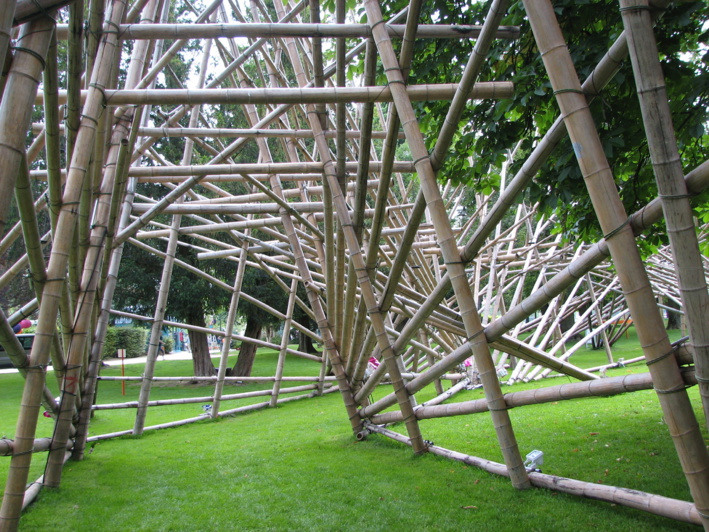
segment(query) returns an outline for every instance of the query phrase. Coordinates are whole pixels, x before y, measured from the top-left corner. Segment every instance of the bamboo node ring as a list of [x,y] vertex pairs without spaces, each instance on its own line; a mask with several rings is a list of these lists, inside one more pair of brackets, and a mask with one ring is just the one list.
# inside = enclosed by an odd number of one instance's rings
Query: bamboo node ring
[[672,200],[673,199],[683,199],[692,198],[697,194],[690,193],[685,194],[669,195],[664,195],[660,194],[659,197],[661,200],[668,199]]

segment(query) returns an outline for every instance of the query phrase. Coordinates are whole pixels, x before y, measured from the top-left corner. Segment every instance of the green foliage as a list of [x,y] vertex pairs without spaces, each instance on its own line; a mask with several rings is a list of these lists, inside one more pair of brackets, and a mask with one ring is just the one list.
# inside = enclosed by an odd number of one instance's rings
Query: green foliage
[[118,327],[109,327],[106,332],[103,348],[102,354],[102,358],[109,358],[114,357],[118,348],[118,332],[117,334]]
[[[485,100],[466,107],[460,123],[465,125],[456,135],[439,177],[443,181],[467,184],[479,192],[488,192],[498,186],[501,167],[516,147],[517,151],[510,169],[511,174],[519,170],[526,157],[558,116],[558,109],[522,3],[512,3],[503,24],[520,26],[521,34],[517,41],[494,41],[480,80],[513,81],[515,88],[514,98],[505,100]],[[709,118],[709,55],[706,50],[709,8],[704,1],[673,4],[663,15],[655,29],[679,148],[684,168],[690,170],[708,158],[709,150],[705,128]],[[630,63],[627,59],[611,82],[590,106],[604,149],[627,211],[632,213],[657,195]],[[579,169],[569,142],[566,137],[538,173],[527,193],[529,201],[540,202],[543,214],[557,213],[560,222],[555,229],[575,238],[590,240],[598,237],[600,231]],[[587,77],[623,29],[616,0],[560,0],[553,4],[581,81]],[[457,82],[470,55],[474,42],[470,40],[420,40],[416,43],[410,83]],[[490,3],[438,0],[424,5],[421,22],[464,24],[481,23]],[[448,102],[422,102],[415,104],[420,125],[429,149],[433,148],[449,106]],[[404,8],[404,1],[392,0],[383,4],[389,13]],[[649,244],[658,245],[661,237],[656,233],[649,237]]]
[[126,349],[126,358],[132,358],[144,356],[146,351],[147,331],[146,329],[131,327],[109,327],[107,331],[106,338],[103,349],[102,358],[107,358],[114,357],[118,349]]
[[165,353],[172,353],[174,348],[174,340],[172,334],[168,334],[163,337],[164,347]]

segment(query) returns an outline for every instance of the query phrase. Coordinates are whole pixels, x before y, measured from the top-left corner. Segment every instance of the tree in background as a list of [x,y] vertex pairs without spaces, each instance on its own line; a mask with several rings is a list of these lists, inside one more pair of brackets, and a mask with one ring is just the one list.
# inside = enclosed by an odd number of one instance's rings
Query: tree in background
[[[114,308],[122,308],[146,315],[153,315],[158,287],[160,282],[163,266],[163,259],[134,246],[125,246],[118,283],[113,302]],[[230,294],[223,289],[214,285],[175,264],[173,271],[167,308],[167,315],[187,324],[205,328],[206,324],[205,315],[217,313],[229,304]],[[194,372],[194,376],[212,376],[215,369],[209,354],[207,335],[202,331],[189,330]],[[177,259],[206,271],[215,277],[223,279],[233,278],[236,266],[224,261],[204,261],[197,264],[196,251],[192,248],[179,245],[176,254]]]
[[[499,187],[501,166],[517,146],[516,154],[509,173],[513,176],[538,141],[560,114],[521,2],[512,4],[503,24],[521,26],[520,39],[513,41],[496,40],[479,79],[515,82],[515,96],[505,100],[484,100],[466,107],[462,120],[464,127],[457,133],[439,177],[444,182],[464,183],[481,192]],[[665,11],[655,27],[678,143],[684,166],[688,171],[707,159],[709,138],[705,129],[709,116],[709,54],[705,51],[708,37],[709,6],[704,2],[675,3]],[[590,106],[626,210],[633,212],[658,195],[644,133],[630,62],[626,61],[613,79]],[[532,203],[539,202],[542,214],[556,213],[559,221],[555,229],[574,239],[590,242],[601,235],[583,180],[567,136],[539,172],[526,193]],[[581,80],[585,79],[624,29],[616,0],[581,1],[558,0],[554,6]],[[475,45],[473,40],[420,40],[416,42],[410,82],[414,84],[435,77],[438,83],[457,82]],[[459,0],[436,0],[423,5],[422,23],[481,24],[491,2],[475,4]],[[433,147],[449,106],[448,102],[419,102],[414,104],[429,148]],[[388,9],[404,8],[404,0],[384,0]],[[645,238],[650,247],[661,243],[659,231]],[[709,209],[703,216],[709,220]]]
[[[242,286],[242,291],[280,312],[285,313],[287,306],[288,296],[264,271],[253,268],[247,268]],[[256,339],[260,338],[264,327],[274,326],[281,322],[279,318],[241,297],[238,308],[238,314],[246,319],[246,325],[244,336]],[[235,364],[230,373],[235,376],[250,376],[257,348],[256,344],[247,341],[243,341]]]

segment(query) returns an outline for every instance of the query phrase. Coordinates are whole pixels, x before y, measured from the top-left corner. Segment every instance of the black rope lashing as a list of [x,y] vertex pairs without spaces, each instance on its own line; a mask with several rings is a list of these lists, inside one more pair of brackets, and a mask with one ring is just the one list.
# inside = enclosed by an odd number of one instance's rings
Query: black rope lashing
[[555,96],[558,94],[569,93],[573,93],[580,94],[585,96],[586,94],[583,90],[579,89],[571,88],[563,88],[565,89],[560,89],[553,91],[553,95]]
[[609,239],[619,232],[626,226],[630,223],[632,219],[632,215],[631,214],[624,222],[614,229],[605,235],[603,236],[604,240],[608,241]]
[[691,387],[691,385],[688,385],[682,384],[667,390],[663,390],[656,388],[654,388],[656,393],[661,394],[670,394],[682,392]]
[[23,52],[27,53],[32,56],[39,61],[42,66],[42,70],[44,70],[46,66],[46,62],[44,58],[38,53],[32,49],[18,46],[15,46],[11,48],[15,51]]

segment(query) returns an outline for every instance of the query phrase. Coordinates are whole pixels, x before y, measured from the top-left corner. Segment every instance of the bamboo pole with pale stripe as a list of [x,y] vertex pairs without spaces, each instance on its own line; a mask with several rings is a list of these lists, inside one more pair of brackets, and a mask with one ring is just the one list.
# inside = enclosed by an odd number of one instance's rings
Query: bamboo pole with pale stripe
[[[91,77],[90,94],[84,107],[83,118],[64,194],[64,205],[59,216],[53,252],[49,262],[47,274],[48,280],[45,286],[35,339],[30,358],[30,366],[38,369],[29,372],[23,395],[15,439],[20,451],[30,450],[35,434],[41,393],[44,386],[44,372],[40,370],[47,360],[50,344],[54,336],[57,313],[66,271],[68,252],[72,240],[75,216],[71,209],[77,201],[91,152],[92,143],[94,138],[92,125],[103,110],[101,89],[107,84],[113,62],[112,58],[116,48],[117,41],[115,33],[107,32],[103,38],[96,67]],[[11,530],[17,527],[31,459],[31,455],[18,454],[12,457],[0,514],[0,528]],[[111,19],[114,24],[120,22],[125,6],[125,0],[114,0],[111,5]]]
[[[709,515],[709,456],[705,446],[658,309],[623,206],[620,200],[600,141],[568,51],[565,45],[551,3],[546,0],[524,0],[525,6],[536,41],[553,87],[583,176],[613,259],[654,383],[663,412],[691,492],[700,515]],[[703,520],[704,528],[709,530],[709,516]]]
[[709,424],[709,311],[709,295],[697,239],[693,213],[683,175],[682,162],[679,153],[666,92],[664,77],[658,57],[658,52],[652,28],[652,19],[646,0],[620,0],[621,12],[627,36],[630,55],[650,154],[673,256],[677,267],[677,273],[682,301],[694,351],[700,393],[705,415],[705,423]]
[[428,211],[431,215],[447,268],[465,326],[467,338],[473,352],[490,408],[498,439],[513,485],[520,490],[530,486],[502,395],[497,375],[471,293],[463,265],[437,185],[434,172],[413,111],[410,100],[406,92],[390,40],[381,26],[382,16],[379,4],[372,0],[366,0],[365,6],[372,31],[388,78],[392,93],[421,182],[421,187],[426,198]]

